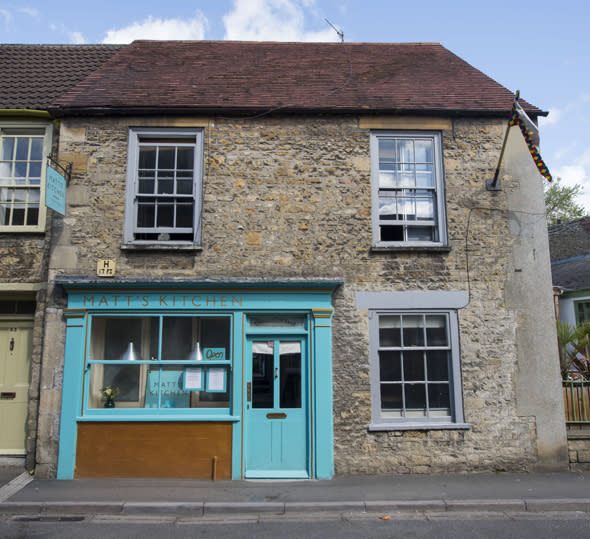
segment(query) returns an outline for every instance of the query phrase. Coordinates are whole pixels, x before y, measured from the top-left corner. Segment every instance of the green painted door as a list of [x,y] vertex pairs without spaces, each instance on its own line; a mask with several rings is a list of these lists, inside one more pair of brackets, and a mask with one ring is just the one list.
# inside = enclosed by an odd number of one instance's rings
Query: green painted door
[[31,355],[32,343],[32,323],[24,321],[14,322],[0,322],[0,455],[21,455],[25,453],[25,442]]
[[249,478],[310,478],[309,461],[309,428],[308,365],[304,338],[268,336],[268,338],[258,336],[248,339],[245,371],[246,385],[244,458],[244,477]]

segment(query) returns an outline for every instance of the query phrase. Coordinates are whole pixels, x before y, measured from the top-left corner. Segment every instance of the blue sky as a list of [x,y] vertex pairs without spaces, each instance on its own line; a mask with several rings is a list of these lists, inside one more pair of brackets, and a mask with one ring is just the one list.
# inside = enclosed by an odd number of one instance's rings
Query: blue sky
[[566,185],[582,184],[585,194],[578,200],[590,214],[590,0],[576,0],[519,2],[504,0],[300,0],[130,0],[74,1],[0,0],[0,43],[125,43],[137,38],[156,39],[222,39],[296,41],[339,41],[338,34],[325,22],[326,18],[343,31],[346,42],[438,42],[512,91],[520,90],[522,98],[551,113],[541,124],[541,153],[553,175],[561,177]]

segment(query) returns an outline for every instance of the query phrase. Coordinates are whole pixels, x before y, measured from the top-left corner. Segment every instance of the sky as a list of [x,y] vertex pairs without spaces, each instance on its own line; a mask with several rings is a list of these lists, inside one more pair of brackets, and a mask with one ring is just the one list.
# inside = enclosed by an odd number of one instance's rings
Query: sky
[[343,34],[344,42],[438,42],[513,92],[519,89],[522,98],[550,114],[540,120],[541,154],[554,177],[560,177],[564,185],[580,184],[585,192],[576,200],[590,215],[590,0],[539,0],[528,2],[501,0],[147,0],[51,0],[0,0],[0,43],[93,43],[128,43],[135,39],[239,40],[272,41],[340,41],[340,36],[332,25]]

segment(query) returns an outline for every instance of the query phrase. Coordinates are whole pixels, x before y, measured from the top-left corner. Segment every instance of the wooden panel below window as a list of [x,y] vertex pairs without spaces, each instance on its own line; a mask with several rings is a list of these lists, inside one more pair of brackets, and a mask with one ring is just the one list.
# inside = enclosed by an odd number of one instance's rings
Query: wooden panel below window
[[179,478],[212,479],[215,473],[217,479],[231,479],[232,443],[232,424],[224,422],[99,422],[78,424],[77,450],[75,478],[100,477]]

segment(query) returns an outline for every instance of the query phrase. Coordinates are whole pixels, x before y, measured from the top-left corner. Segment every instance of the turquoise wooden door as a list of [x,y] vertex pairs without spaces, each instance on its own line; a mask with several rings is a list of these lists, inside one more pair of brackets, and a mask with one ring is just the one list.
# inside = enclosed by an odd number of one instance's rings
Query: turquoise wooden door
[[249,478],[309,478],[309,447],[308,370],[305,338],[272,336],[267,338],[256,336],[248,340],[245,374],[246,381],[245,432],[244,448],[245,452],[244,477]]

